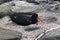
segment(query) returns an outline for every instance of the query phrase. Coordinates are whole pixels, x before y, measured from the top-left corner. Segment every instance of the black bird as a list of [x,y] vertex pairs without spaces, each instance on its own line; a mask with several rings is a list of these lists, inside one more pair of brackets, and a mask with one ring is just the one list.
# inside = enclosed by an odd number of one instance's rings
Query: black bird
[[17,24],[20,25],[25,25],[23,26],[27,25],[25,26],[32,24],[34,24],[38,22],[37,17],[38,15],[36,13],[28,12],[26,13],[22,12],[20,13],[14,13],[10,15],[9,15],[12,21]]
[[55,1],[59,1],[60,3],[60,0],[53,0]]
[[25,0],[29,3],[32,3],[36,5],[39,5],[40,3],[34,0]]

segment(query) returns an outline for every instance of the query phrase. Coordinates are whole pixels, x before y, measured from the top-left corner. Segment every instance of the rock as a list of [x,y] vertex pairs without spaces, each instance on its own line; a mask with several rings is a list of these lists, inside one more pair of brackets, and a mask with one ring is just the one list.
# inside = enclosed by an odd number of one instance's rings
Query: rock
[[24,30],[27,31],[31,31],[38,30],[40,28],[38,27],[28,27]]
[[[60,31],[59,33],[60,29],[60,28],[56,28],[55,30],[52,30],[47,33],[44,35],[39,39],[38,38],[38,40],[42,39],[40,40],[60,40]],[[59,24],[59,26],[60,26],[60,25]],[[57,27],[58,27],[58,26],[57,25]]]
[[0,25],[4,25],[10,23],[10,21],[8,20],[10,20],[9,16],[6,16],[0,19]]
[[11,39],[3,39],[6,40],[22,40],[19,38],[13,38]]
[[13,1],[11,0],[0,0],[0,4],[2,4],[6,2]]
[[6,29],[2,28],[0,28],[0,40],[14,40],[21,39],[22,35],[20,32],[18,32]]
[[[40,6],[38,5],[34,5],[34,4],[23,1],[13,1],[13,2],[15,5],[16,6],[12,6],[12,11],[15,12],[31,12],[35,10],[40,8]],[[10,3],[12,3],[11,1]],[[27,5],[28,5],[28,6],[27,7]]]
[[[40,7],[37,5],[31,4],[33,3],[29,3],[22,1],[10,1],[12,2],[8,2],[0,5],[0,18],[1,18],[14,12],[32,12],[37,11]],[[28,5],[28,6],[27,7],[27,5]],[[37,9],[37,10],[36,11],[36,9]]]
[[0,5],[0,18],[1,18],[8,15],[12,13],[11,8],[9,6],[5,5],[1,4],[3,5]]
[[51,16],[48,17],[44,19],[47,23],[56,22],[57,20],[57,18],[55,17],[49,17]]

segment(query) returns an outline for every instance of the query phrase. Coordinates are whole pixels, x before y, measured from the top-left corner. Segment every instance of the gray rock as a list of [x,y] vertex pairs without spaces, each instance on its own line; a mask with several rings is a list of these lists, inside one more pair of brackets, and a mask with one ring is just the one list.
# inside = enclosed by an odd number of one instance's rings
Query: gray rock
[[0,28],[0,40],[11,40],[9,39],[14,40],[21,39],[22,35],[20,32],[13,31],[6,29]]
[[[31,12],[34,11],[32,12],[36,11],[40,8],[38,5],[36,5],[22,1],[10,1],[12,2],[8,2],[0,5],[0,18],[1,18],[14,12]],[[27,7],[27,5],[28,5],[28,6]],[[37,9],[37,10],[36,10],[36,9]]]
[[40,40],[60,40],[60,28],[59,28],[55,30],[53,30],[47,33],[39,39],[38,38],[38,40],[42,39]]
[[44,20],[48,23],[55,22],[57,21],[57,18],[55,17],[48,16],[50,17],[46,17]]
[[0,0],[0,4],[2,4],[6,2],[13,1],[11,0]]
[[28,27],[24,30],[27,31],[31,31],[38,30],[40,28],[38,27]]
[[0,18],[1,18],[8,15],[12,13],[11,8],[9,6],[5,5],[0,5]]

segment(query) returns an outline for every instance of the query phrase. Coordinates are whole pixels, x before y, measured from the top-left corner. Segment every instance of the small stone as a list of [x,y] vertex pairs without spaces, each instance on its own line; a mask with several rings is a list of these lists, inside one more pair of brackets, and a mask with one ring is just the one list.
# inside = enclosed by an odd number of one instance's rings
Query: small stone
[[38,27],[29,27],[24,30],[26,31],[31,31],[38,30],[40,28]]
[[57,18],[55,17],[47,17],[47,18],[43,20],[47,21],[47,23],[56,22],[57,20]]

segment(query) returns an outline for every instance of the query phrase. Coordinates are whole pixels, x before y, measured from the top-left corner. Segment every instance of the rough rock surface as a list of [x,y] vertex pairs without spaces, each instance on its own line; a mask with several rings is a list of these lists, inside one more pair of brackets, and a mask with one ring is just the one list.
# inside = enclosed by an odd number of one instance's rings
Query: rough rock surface
[[[38,9],[40,5],[37,8],[36,5],[35,6],[30,6],[34,4],[30,4],[30,5],[28,3],[26,5],[22,5],[25,4],[25,2],[21,2],[21,3],[19,1],[16,2],[14,1],[16,3],[17,6],[10,6],[11,4],[10,5],[6,3],[5,4],[0,5],[1,6],[6,4],[6,5],[9,5],[10,8],[12,8],[12,11],[16,11],[16,12],[18,11],[19,12],[19,11],[22,12],[22,10],[24,10],[24,12],[31,11],[32,10],[32,7],[36,11],[35,8],[37,9],[37,11],[40,11],[37,13],[42,19],[44,19],[45,22],[45,24],[43,25],[39,21],[38,23],[27,26],[21,26],[21,25],[18,25],[14,23],[12,21],[9,21],[11,19],[7,16],[2,18],[2,19],[0,19],[0,28],[3,28],[3,29],[8,29],[13,31],[16,31],[20,33],[22,33],[22,39],[21,40],[33,40],[36,39],[39,34],[41,34],[47,30],[53,28],[60,26],[59,24],[60,24],[60,19],[59,19],[60,18],[60,14],[59,13],[55,13],[55,12],[49,12],[43,9],[40,10],[40,9]],[[47,17],[52,17],[52,16],[57,18],[57,21],[56,21],[53,23],[53,22],[50,23],[50,22],[47,22],[48,19],[47,19]],[[25,31],[26,28],[39,28],[39,29],[31,30],[31,31]],[[27,5],[29,6],[27,7]],[[7,7],[8,9],[10,9]],[[21,5],[21,8],[20,8]],[[21,3],[23,3],[21,4]],[[3,7],[4,8],[4,6]],[[26,8],[24,9],[24,8]],[[20,10],[20,9],[22,9]],[[18,7],[17,7],[18,6]],[[19,8],[20,8],[20,9]],[[17,10],[17,11],[16,10]]]
[[[29,3],[22,1],[12,1],[10,2],[4,3],[1,5],[0,6],[0,13],[1,17],[0,15],[1,18],[5,16],[13,13],[14,12],[33,12],[37,10],[35,9],[37,9],[41,10],[39,8],[41,7],[39,5],[35,5],[31,3]],[[24,6],[24,4],[25,4],[25,5]],[[28,5],[28,6],[27,7],[27,5]]]
[[0,4],[2,4],[6,2],[13,1],[11,0],[0,0]]

